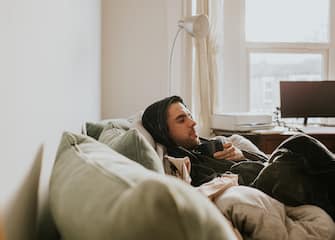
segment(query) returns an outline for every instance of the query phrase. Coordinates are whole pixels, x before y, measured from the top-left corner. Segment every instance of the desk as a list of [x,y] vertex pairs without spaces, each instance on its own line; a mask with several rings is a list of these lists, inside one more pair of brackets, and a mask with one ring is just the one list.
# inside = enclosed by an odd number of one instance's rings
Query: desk
[[[269,130],[256,131],[246,132],[239,132],[216,129],[213,129],[214,134],[217,136],[221,135],[222,136],[229,136],[233,134],[238,134],[245,137],[255,144],[257,147],[267,154],[271,154],[274,149],[284,140],[291,136],[300,133],[298,132],[290,131],[276,132]],[[335,128],[319,127],[320,128],[310,128],[302,129],[305,133],[317,139],[321,142],[331,151],[335,154]]]

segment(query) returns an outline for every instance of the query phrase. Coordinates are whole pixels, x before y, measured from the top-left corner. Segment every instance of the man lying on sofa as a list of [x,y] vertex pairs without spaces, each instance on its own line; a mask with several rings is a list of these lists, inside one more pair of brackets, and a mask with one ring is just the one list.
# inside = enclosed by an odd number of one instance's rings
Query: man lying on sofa
[[333,154],[317,140],[307,135],[296,135],[283,142],[271,156],[270,159],[255,146],[250,146],[246,149],[241,149],[223,139],[222,146],[217,146],[218,151],[214,153],[207,151],[210,140],[199,137],[195,129],[196,123],[187,107],[179,96],[171,96],[156,102],[146,108],[142,117],[142,123],[144,127],[152,136],[155,141],[165,146],[169,156],[178,157],[189,156],[191,163],[191,169],[190,173],[192,186],[198,186],[215,178],[228,171],[238,174],[240,184],[256,187],[285,204],[293,206],[305,204],[313,204],[322,208],[335,219],[335,191],[331,188],[330,184],[335,177],[335,159]]
[[[142,118],[142,123],[145,129],[151,134],[155,141],[163,145],[167,148],[167,152],[169,156],[178,157],[183,157],[188,156],[191,161],[192,170],[191,173],[192,185],[198,186],[214,178],[227,171],[230,171],[232,166],[237,162],[247,159],[263,162],[267,161],[266,155],[254,147],[254,152],[243,151],[229,142],[225,142],[225,139],[222,139],[222,150],[218,151],[211,155],[202,151],[202,147],[209,143],[209,140],[199,137],[196,131],[196,122],[192,117],[191,113],[179,96],[172,96],[154,103],[145,109]],[[258,162],[256,169],[257,173],[264,166]]]

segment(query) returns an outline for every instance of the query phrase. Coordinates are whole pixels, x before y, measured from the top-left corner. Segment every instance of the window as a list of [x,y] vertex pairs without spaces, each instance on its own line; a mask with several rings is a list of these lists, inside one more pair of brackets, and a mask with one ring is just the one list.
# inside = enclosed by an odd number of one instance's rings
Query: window
[[247,0],[245,2],[245,24],[246,42],[295,42],[299,43],[304,42],[327,43],[329,39],[329,0]]
[[267,53],[262,52],[260,53],[251,52],[249,55],[249,66],[250,96],[250,110],[254,112],[272,112],[279,104],[279,84],[280,80],[321,80],[323,72],[322,67],[323,58],[322,54],[316,53],[273,53],[275,52]]
[[279,104],[279,80],[319,80],[335,78],[334,69],[331,68],[330,63],[335,60],[335,50],[331,40],[334,33],[331,29],[331,16],[335,15],[334,7],[329,0],[225,0],[224,7],[224,41],[223,62],[224,74],[219,81],[220,88],[218,94],[221,98],[215,108],[217,112],[247,111],[272,113]]

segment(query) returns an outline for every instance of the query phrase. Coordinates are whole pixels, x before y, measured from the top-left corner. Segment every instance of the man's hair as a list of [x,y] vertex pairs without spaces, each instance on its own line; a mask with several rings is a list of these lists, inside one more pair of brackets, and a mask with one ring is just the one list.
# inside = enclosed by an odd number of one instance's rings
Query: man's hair
[[170,96],[154,103],[148,106],[145,110],[142,116],[142,123],[144,127],[151,135],[155,141],[163,145],[168,148],[176,146],[175,142],[171,139],[169,135],[169,131],[167,123],[167,111],[170,105],[174,103],[178,102],[185,105],[182,98],[178,96]]

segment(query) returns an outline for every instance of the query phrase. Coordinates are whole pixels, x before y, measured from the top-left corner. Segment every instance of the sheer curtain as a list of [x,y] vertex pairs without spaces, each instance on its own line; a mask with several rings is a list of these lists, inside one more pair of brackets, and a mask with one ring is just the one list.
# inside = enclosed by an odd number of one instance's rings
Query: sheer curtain
[[[206,39],[193,39],[194,48],[188,48],[186,53],[187,64],[186,62],[187,69],[192,69],[192,74],[189,74],[184,80],[190,82],[191,86],[189,89],[191,99],[189,99],[190,107],[198,124],[198,129],[201,136],[207,137],[211,135],[211,116],[213,113],[215,104],[217,100],[217,95],[216,90],[218,86],[218,80],[222,75],[223,71],[222,62],[223,57],[222,53],[223,35],[223,0],[192,0],[192,7],[189,3],[186,7],[191,7],[195,10],[195,14],[208,14],[210,25],[210,33]],[[192,80],[186,80],[190,78]]]

